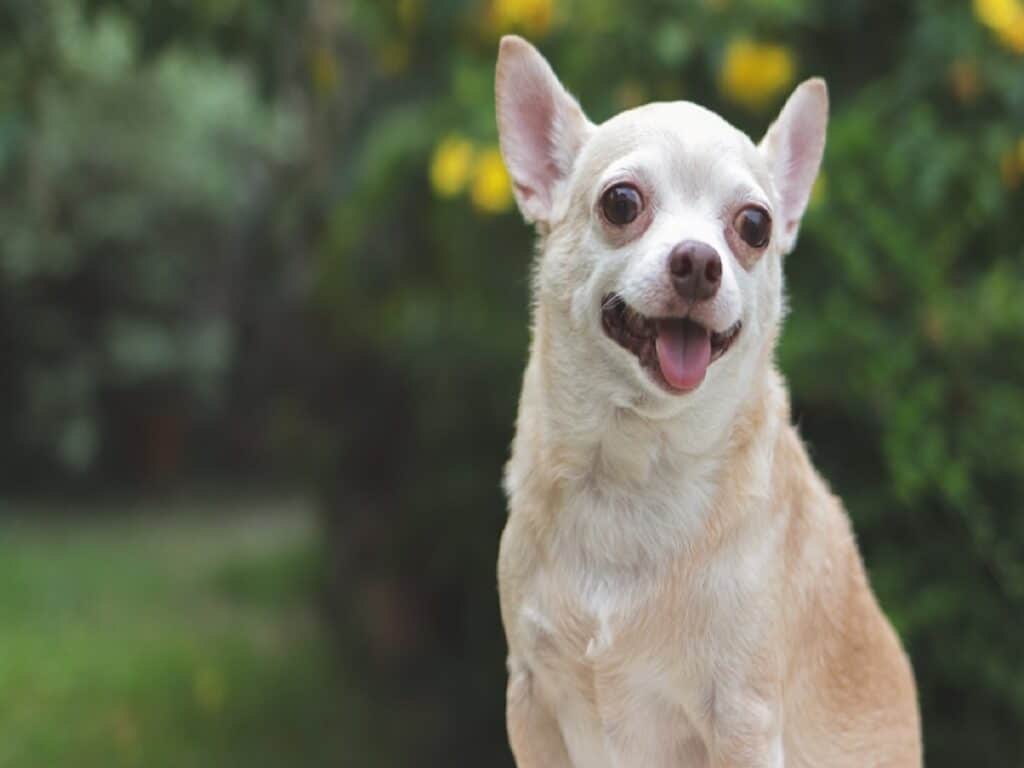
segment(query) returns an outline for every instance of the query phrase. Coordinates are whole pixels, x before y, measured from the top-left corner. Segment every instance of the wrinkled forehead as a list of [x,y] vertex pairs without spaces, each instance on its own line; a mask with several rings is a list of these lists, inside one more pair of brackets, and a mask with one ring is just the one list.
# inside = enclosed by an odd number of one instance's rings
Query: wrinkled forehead
[[749,138],[713,112],[690,102],[652,103],[621,113],[601,124],[583,147],[574,177],[576,190],[584,194],[622,176],[638,176],[689,200],[709,196],[733,197],[737,194],[769,200],[771,195],[770,175],[765,162]]

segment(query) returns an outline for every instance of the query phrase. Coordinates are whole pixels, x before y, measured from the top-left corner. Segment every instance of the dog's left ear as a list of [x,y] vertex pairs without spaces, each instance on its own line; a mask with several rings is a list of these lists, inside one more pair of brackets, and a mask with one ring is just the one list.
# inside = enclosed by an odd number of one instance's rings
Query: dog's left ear
[[557,192],[570,173],[576,157],[592,128],[576,100],[566,91],[543,56],[527,41],[516,35],[502,37],[496,71],[496,109],[501,151],[513,183],[514,194],[521,211],[527,221],[544,225],[549,223]]
[[828,112],[828,95],[825,81],[819,78],[812,78],[799,85],[788,99],[781,112],[760,143],[759,148],[769,163],[781,209],[776,215],[778,233],[781,238],[783,253],[789,253],[795,245],[801,219],[806,208],[820,165],[824,150]]

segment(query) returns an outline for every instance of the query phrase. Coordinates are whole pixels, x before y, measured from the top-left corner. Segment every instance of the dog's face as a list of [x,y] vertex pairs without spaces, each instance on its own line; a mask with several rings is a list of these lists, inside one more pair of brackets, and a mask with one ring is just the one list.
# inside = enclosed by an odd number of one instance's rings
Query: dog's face
[[659,404],[672,411],[681,403],[734,393],[775,336],[782,309],[781,257],[793,247],[823,150],[828,98],[822,81],[808,81],[797,89],[759,147],[714,113],[688,102],[651,104],[620,114],[597,127],[589,122],[537,51],[524,40],[512,37],[503,39],[497,73],[498,120],[503,153],[523,216],[537,224],[545,243],[538,274],[538,301],[551,303],[562,323],[563,348],[573,347],[573,364],[587,369],[581,375],[604,382],[619,402]]

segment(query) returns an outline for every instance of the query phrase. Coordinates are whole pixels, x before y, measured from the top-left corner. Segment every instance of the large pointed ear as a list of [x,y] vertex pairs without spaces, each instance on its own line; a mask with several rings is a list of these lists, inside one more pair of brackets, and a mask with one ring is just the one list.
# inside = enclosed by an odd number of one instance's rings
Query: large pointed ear
[[544,58],[529,42],[517,36],[504,36],[501,41],[496,71],[496,109],[501,151],[513,183],[514,195],[526,221],[544,223],[549,222],[557,188],[569,175],[576,157],[592,127],[574,98],[565,90]]
[[784,253],[790,252],[795,245],[801,219],[806,208],[820,165],[824,150],[828,115],[828,94],[824,79],[814,78],[804,82],[796,88],[758,147],[768,161],[781,208],[776,215],[776,230],[781,238]]

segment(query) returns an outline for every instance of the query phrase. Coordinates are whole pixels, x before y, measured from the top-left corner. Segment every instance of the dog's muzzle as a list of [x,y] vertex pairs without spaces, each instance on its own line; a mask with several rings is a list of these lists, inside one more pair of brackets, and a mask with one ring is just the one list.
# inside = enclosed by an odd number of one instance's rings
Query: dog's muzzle
[[709,366],[729,349],[742,328],[742,322],[738,321],[723,332],[712,331],[697,321],[688,317],[648,318],[628,306],[618,294],[608,294],[602,302],[602,324],[606,334],[613,340],[636,357],[641,365],[657,382],[670,391],[678,393],[693,391],[702,383]]

